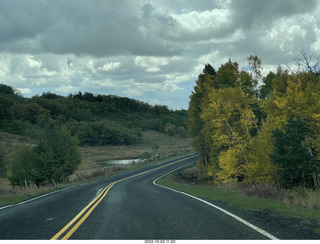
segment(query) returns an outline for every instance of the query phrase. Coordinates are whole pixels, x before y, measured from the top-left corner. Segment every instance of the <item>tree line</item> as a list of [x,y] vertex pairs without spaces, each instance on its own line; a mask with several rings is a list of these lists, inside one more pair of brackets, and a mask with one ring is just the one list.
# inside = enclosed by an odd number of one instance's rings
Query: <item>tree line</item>
[[80,145],[86,144],[93,145],[104,145],[108,144],[113,145],[133,144],[138,142],[141,138],[141,132],[147,130],[153,130],[177,136],[186,137],[187,133],[186,125],[187,111],[183,110],[171,110],[167,106],[157,105],[152,106],[147,103],[132,99],[110,95],[96,95],[87,92],[83,93],[71,94],[66,97],[49,92],[29,98],[24,98],[13,88],[0,83],[0,130],[7,132],[37,138],[41,137],[45,130],[57,125],[66,127],[72,135],[78,137]]
[[254,184],[266,182],[286,188],[299,187],[305,187],[312,188],[320,186],[320,88],[320,76],[317,69],[309,69],[293,72],[280,66],[276,73],[270,72],[264,78],[261,73],[261,60],[256,56],[251,55],[248,59],[249,70],[239,70],[239,64],[230,60],[221,65],[217,71],[209,64],[205,65],[203,72],[199,75],[190,98],[188,113],[188,126],[193,146],[199,151],[200,155],[197,165],[200,171],[200,176],[204,179],[216,183],[232,182]]
[[36,146],[21,146],[11,156],[7,162],[3,151],[0,147],[0,178],[8,177],[13,186],[45,185],[51,183],[55,185],[60,182],[68,180],[69,176],[74,173],[81,161],[77,145],[128,145],[138,143],[142,136],[142,132],[146,130],[155,130],[172,136],[187,137],[186,123],[187,117],[187,110],[171,110],[166,106],[156,105],[152,106],[147,103],[132,99],[109,95],[95,95],[89,92],[72,94],[66,97],[49,92],[29,98],[24,98],[18,90],[4,84],[0,84],[0,131],[35,138]]

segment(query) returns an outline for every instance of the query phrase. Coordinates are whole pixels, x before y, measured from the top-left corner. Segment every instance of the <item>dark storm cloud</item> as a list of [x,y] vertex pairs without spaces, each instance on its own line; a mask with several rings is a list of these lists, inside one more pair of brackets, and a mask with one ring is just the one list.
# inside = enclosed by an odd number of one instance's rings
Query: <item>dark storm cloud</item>
[[43,31],[47,27],[50,22],[48,18],[48,10],[46,6],[47,5],[40,1],[0,1],[0,42],[3,43],[10,42],[14,42],[20,39],[25,38],[33,38],[39,33]]
[[[155,12],[151,4],[145,4],[140,9],[136,6],[126,3],[131,1],[78,1],[73,0],[65,1],[30,1],[2,1],[0,4],[0,44],[3,49],[14,51],[24,50],[28,52],[32,51],[57,53],[61,54],[68,53],[73,53],[77,55],[92,55],[102,57],[101,56],[130,54],[137,55],[154,55],[159,56],[174,55],[179,53],[179,48],[173,49],[174,44],[169,42],[166,38],[170,31],[175,26],[170,26],[174,21],[171,17],[159,14]],[[24,45],[27,41],[29,45]]]
[[317,4],[316,0],[303,1],[299,0],[240,0],[232,0],[230,7],[234,24],[238,27],[246,29],[250,28],[254,25],[269,25],[279,18],[286,17],[290,17],[294,15],[304,14],[308,12],[313,11]]

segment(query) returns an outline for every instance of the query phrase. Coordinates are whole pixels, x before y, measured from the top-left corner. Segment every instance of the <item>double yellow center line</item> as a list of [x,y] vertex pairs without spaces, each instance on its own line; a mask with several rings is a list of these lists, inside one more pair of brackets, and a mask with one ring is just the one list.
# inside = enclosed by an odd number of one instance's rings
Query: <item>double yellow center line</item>
[[113,182],[103,189],[99,195],[92,201],[80,212],[64,227],[55,235],[50,239],[52,240],[56,240],[60,238],[64,233],[66,233],[61,239],[61,240],[65,240],[69,239],[72,235],[81,225],[89,216],[93,211],[105,197],[110,189],[116,184],[123,181],[142,175],[147,173],[152,172],[171,165],[174,164],[178,163],[187,159],[194,157],[195,156],[189,156],[191,157],[184,158],[180,160],[149,170],[138,174],[121,179],[117,181]]

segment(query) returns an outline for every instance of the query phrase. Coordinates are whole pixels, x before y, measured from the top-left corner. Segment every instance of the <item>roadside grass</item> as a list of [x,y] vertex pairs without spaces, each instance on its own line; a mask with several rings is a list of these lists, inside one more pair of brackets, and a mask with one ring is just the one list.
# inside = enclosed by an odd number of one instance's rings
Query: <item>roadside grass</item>
[[2,195],[0,191],[0,207],[1,207],[18,203],[46,194],[55,191],[62,189],[65,187],[69,187],[67,185],[65,186],[59,186],[55,187],[51,186],[42,187],[38,188],[26,189],[13,190],[13,191],[9,193],[7,192],[3,194]]
[[309,209],[305,207],[293,205],[289,203],[284,202],[280,200],[268,199],[252,196],[248,196],[242,191],[238,189],[231,187],[221,187],[205,185],[188,184],[184,182],[177,182],[176,172],[159,180],[157,183],[180,191],[188,193],[195,196],[210,199],[214,201],[221,202],[233,207],[244,210],[249,211],[264,211],[276,214],[278,216],[284,217],[301,218],[320,219],[320,211],[317,209]]
[[[154,164],[180,156],[190,153],[190,144],[188,138],[173,137],[156,131],[144,131],[140,142],[134,145],[112,146],[108,145],[104,146],[90,146],[86,145],[78,147],[82,160],[77,171],[69,177],[69,183],[59,183],[58,186],[49,185],[37,187],[33,185],[26,187],[17,187],[13,188],[7,178],[4,179],[0,178],[0,207],[21,202],[47,193],[71,186],[85,183],[103,178],[114,176],[114,175],[134,170]],[[6,155],[6,160],[9,161],[10,156],[15,153],[18,147],[23,144],[32,145],[36,145],[36,141],[29,138],[5,133],[0,131],[1,140],[0,145],[3,148]],[[126,165],[107,165],[106,162],[110,160],[120,159],[132,159],[152,156],[156,147],[157,149],[158,158],[142,163]]]
[[93,171],[92,170],[90,174],[82,175],[81,179],[74,177],[73,181],[68,183],[62,183],[55,186],[51,185],[41,186],[38,188],[34,186],[24,187],[18,187],[12,188],[9,183],[7,179],[0,179],[0,185],[2,186],[0,190],[0,207],[19,203],[45,194],[59,190],[78,185],[84,184],[89,182],[107,178],[123,173],[140,169],[149,166],[160,163],[164,161],[175,159],[185,155],[190,154],[190,152],[188,152],[162,159],[146,162],[148,163],[141,163],[126,165],[113,165],[107,168],[111,170],[105,170]]

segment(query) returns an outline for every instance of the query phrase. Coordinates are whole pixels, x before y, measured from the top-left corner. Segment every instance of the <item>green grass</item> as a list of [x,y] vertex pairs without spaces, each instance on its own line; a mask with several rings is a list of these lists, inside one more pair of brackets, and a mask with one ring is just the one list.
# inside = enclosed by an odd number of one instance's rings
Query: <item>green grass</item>
[[257,198],[259,197],[251,197],[247,196],[242,193],[235,190],[225,188],[221,188],[212,186],[200,185],[192,185],[183,183],[175,182],[173,177],[171,175],[159,180],[157,183],[177,190],[179,190],[188,193],[195,196],[211,199],[215,201],[222,202],[234,207],[248,211],[267,211],[272,210],[272,212],[275,212],[283,217],[306,218],[320,218],[320,211],[316,210],[311,210],[303,207],[293,206],[276,200]]

